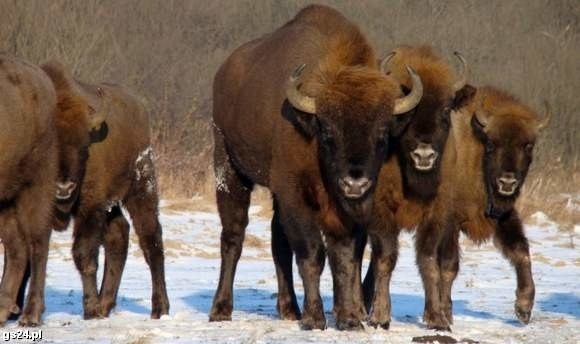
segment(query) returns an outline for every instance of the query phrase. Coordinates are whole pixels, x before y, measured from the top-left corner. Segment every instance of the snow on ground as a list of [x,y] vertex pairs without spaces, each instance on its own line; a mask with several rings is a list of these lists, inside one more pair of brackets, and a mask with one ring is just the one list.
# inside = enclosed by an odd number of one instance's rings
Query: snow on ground
[[[49,263],[46,294],[47,304],[43,328],[43,343],[197,343],[220,342],[243,343],[296,343],[301,342],[322,343],[339,342],[362,343],[410,343],[413,337],[436,335],[422,324],[423,295],[422,287],[414,261],[412,235],[401,235],[401,255],[392,280],[393,320],[390,331],[368,329],[354,333],[336,331],[331,314],[332,286],[328,265],[323,275],[321,285],[329,327],[326,331],[301,332],[297,323],[278,320],[275,308],[276,279],[270,252],[269,218],[260,216],[260,208],[253,207],[242,258],[238,266],[234,292],[235,302],[232,322],[208,323],[207,317],[219,276],[219,248],[220,224],[217,214],[177,210],[164,206],[161,218],[166,249],[166,276],[171,305],[170,315],[158,320],[149,320],[151,283],[149,273],[133,233],[131,238],[130,251],[118,298],[117,307],[109,319],[83,321],[82,316],[82,292],[80,280],[70,254],[71,231],[53,234]],[[513,314],[515,275],[507,261],[490,245],[477,247],[462,239],[463,255],[461,270],[453,291],[455,322],[452,334],[440,333],[466,342],[495,343],[580,343],[580,249],[572,244],[577,233],[563,233],[540,213],[527,228],[533,254],[533,268],[537,291],[532,322],[527,326],[520,325]],[[296,275],[297,292],[302,296],[301,279]],[[8,323],[2,331],[16,330],[16,323]]]

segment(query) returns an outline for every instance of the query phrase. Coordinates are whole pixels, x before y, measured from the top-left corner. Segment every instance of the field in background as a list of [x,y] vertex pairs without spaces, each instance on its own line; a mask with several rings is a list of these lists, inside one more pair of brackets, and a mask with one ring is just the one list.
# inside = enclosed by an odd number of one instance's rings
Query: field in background
[[[218,67],[237,46],[271,31],[293,17],[300,8],[313,1],[219,0],[210,1],[98,0],[84,1],[0,0],[0,50],[40,63],[50,59],[59,59],[69,66],[78,78],[92,82],[106,81],[122,83],[135,89],[147,105],[154,120],[153,132],[160,186],[164,198],[211,195],[213,191],[211,120],[211,87],[213,76]],[[346,0],[342,1],[316,1],[335,7],[359,25],[379,52],[386,53],[398,44],[434,44],[453,62],[452,51],[459,50],[467,57],[472,67],[471,82],[477,85],[491,84],[510,90],[542,114],[544,98],[550,101],[555,115],[549,128],[542,136],[536,150],[536,159],[526,190],[528,203],[520,205],[526,214],[539,207],[565,223],[564,227],[580,222],[580,98],[576,95],[580,87],[580,5],[578,1],[523,0],[501,1]]]

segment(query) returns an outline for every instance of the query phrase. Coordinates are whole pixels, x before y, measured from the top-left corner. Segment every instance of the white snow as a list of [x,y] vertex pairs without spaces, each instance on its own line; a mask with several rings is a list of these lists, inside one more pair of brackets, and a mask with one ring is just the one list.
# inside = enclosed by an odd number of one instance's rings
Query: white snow
[[[275,308],[276,279],[270,252],[270,218],[258,218],[261,208],[253,207],[242,258],[239,262],[234,291],[235,300],[233,322],[209,323],[207,317],[219,276],[219,240],[221,227],[218,214],[174,211],[169,206],[162,209],[161,219],[166,249],[166,277],[171,306],[170,315],[158,320],[150,320],[150,275],[133,232],[131,237],[130,250],[115,310],[109,319],[86,321],[82,320],[82,287],[70,253],[71,231],[53,234],[48,270],[46,295],[47,305],[43,328],[43,343],[206,343],[210,342],[253,343],[345,342],[356,343],[410,343],[413,337],[435,335],[422,324],[423,291],[414,261],[412,236],[406,233],[401,236],[401,254],[392,282],[393,321],[388,331],[369,328],[357,333],[336,331],[331,313],[332,301],[332,285],[328,265],[323,275],[321,285],[329,327],[326,331],[301,332],[297,323],[278,320]],[[513,314],[516,281],[513,269],[491,244],[477,247],[462,238],[463,256],[460,273],[453,291],[455,322],[452,333],[439,333],[458,339],[468,339],[482,343],[580,343],[580,248],[572,247],[570,234],[561,231],[543,215],[538,215],[527,229],[532,251],[533,268],[537,291],[532,322],[526,326],[520,325]],[[296,273],[295,279],[298,295],[302,298],[301,280]],[[1,331],[16,330],[16,323],[10,322]]]

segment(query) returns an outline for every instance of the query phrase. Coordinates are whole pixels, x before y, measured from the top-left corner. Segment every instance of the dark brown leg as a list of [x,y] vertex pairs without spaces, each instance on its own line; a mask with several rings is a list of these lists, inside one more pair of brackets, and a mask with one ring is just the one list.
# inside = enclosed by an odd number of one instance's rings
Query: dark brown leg
[[[26,270],[25,270],[23,278],[17,294],[16,304],[19,310],[22,310],[24,307],[24,303],[26,292],[26,287],[30,278],[31,270],[31,266],[29,261],[26,266]],[[20,313],[12,313],[7,320],[18,320]],[[4,257],[4,272],[6,267],[7,263],[7,256],[5,253]]]
[[107,215],[107,223],[103,238],[105,254],[105,264],[102,284],[99,296],[101,308],[103,316],[107,317],[116,304],[116,299],[124,268],[127,257],[129,238],[129,224],[124,217],[119,206],[114,206]]
[[358,315],[358,319],[362,321],[367,317],[367,313],[364,304],[364,298],[363,294],[361,277],[362,271],[362,263],[364,252],[367,242],[367,235],[366,228],[357,228],[357,231],[355,233],[355,257],[354,290],[353,294],[355,306],[357,310]]
[[529,323],[534,302],[535,294],[535,287],[532,275],[531,266],[531,261],[529,251],[529,245],[524,233],[522,224],[516,211],[514,210],[507,220],[499,222],[496,231],[496,243],[499,247],[504,255],[515,268],[517,277],[517,284],[515,308],[516,315],[521,322],[525,324]]
[[225,148],[222,136],[215,134],[216,144],[214,154],[214,166],[216,177],[216,192],[218,208],[222,225],[221,242],[221,258],[220,277],[209,318],[210,321],[224,321],[231,320],[231,314],[233,310],[233,286],[235,273],[242,250],[246,227],[248,223],[248,210],[250,203],[250,198],[253,187],[253,183],[238,173],[230,160]]
[[139,240],[140,247],[143,252],[146,261],[150,269],[152,284],[152,304],[151,319],[159,319],[161,316],[169,313],[169,302],[166,287],[164,267],[164,253],[162,235],[162,228],[158,218],[158,196],[156,186],[156,182],[153,165],[150,156],[146,156],[138,162],[142,165],[136,167],[140,172],[140,176],[135,180],[132,188],[124,203],[131,217],[134,228]]
[[458,241],[459,235],[459,231],[454,227],[442,240],[439,250],[439,257],[440,279],[441,283],[440,292],[440,298],[442,310],[448,323],[453,325],[452,300],[452,287],[459,270],[459,245]]
[[380,326],[384,329],[388,329],[390,325],[391,315],[390,282],[393,269],[394,271],[398,256],[398,241],[399,229],[391,212],[385,207],[380,207],[376,206],[374,210],[372,220],[369,227],[369,235],[372,247],[371,262],[365,278],[365,304],[369,311],[369,317],[368,322],[370,326],[376,327]]
[[423,318],[429,329],[443,330],[450,331],[450,326],[443,313],[440,297],[440,290],[441,286],[438,254],[440,243],[440,239],[442,228],[436,224],[430,222],[420,224],[417,230],[416,239],[417,263],[422,279],[425,292],[425,308]]
[[372,305],[375,293],[375,280],[374,271],[375,261],[371,252],[371,259],[362,285],[364,305],[367,312],[369,314],[371,313]]
[[360,286],[360,276],[358,279],[354,276],[357,270],[358,258],[356,253],[357,247],[356,237],[347,236],[338,238],[333,236],[328,235],[326,239],[328,251],[329,264],[332,269],[334,297],[334,312],[336,319],[337,328],[340,330],[363,330],[362,326],[359,307],[360,303],[360,299],[355,301],[355,297],[360,297],[360,292],[357,296],[355,284],[357,280]]
[[[53,193],[45,190],[52,190],[51,188],[45,189],[41,182],[40,184],[34,184],[22,191],[19,197],[17,208],[19,227],[21,231],[27,239],[28,249],[28,254],[27,263],[30,262],[30,280],[26,304],[19,320],[20,326],[37,326],[41,324],[41,318],[45,308],[45,302],[44,295],[50,236],[52,231],[47,220],[49,219],[51,214]],[[20,285],[22,281],[23,274],[20,274]]]
[[98,296],[96,277],[98,266],[98,261],[99,247],[102,241],[102,234],[106,225],[104,212],[96,211],[84,213],[76,217],[75,222],[73,246],[73,258],[76,266],[81,276],[83,288],[83,296],[84,318],[89,319],[102,317],[102,313]]
[[320,285],[320,276],[323,270],[326,256],[321,234],[319,229],[313,225],[314,219],[308,216],[308,212],[303,212],[303,216],[299,216],[295,213],[289,214],[284,214],[289,211],[281,202],[280,207],[281,220],[283,227],[292,249],[295,254],[300,275],[302,279],[305,293],[303,312],[302,318],[300,322],[302,329],[308,330],[317,329],[326,329],[326,323],[321,296],[319,291]]
[[282,320],[299,320],[301,316],[295,293],[293,282],[293,276],[292,272],[293,268],[293,253],[280,221],[280,216],[277,203],[274,199],[274,212],[272,220],[272,253],[276,269],[278,284],[277,309]]
[[21,310],[16,306],[15,302],[27,263],[28,255],[27,245],[22,235],[19,230],[14,209],[9,209],[0,214],[0,232],[4,246],[5,264],[1,282],[0,283],[0,326],[5,323],[11,313],[20,313]]

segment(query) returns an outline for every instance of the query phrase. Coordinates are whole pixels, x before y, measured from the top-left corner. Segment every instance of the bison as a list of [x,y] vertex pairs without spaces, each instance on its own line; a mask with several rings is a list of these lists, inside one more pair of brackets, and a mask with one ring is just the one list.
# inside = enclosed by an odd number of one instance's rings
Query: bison
[[20,318],[20,326],[35,326],[40,324],[45,305],[44,300],[44,290],[49,241],[51,232],[50,223],[54,201],[55,183],[57,172],[57,136],[54,117],[56,102],[56,93],[51,81],[40,68],[4,54],[0,54],[0,238],[4,245],[4,265],[2,279],[0,286],[0,324],[4,324],[12,313],[19,313],[20,309],[16,304],[16,300],[22,278],[28,261],[30,261],[31,281],[26,305]]
[[366,233],[364,225],[370,217],[378,173],[387,154],[390,132],[397,129],[393,116],[411,111],[421,99],[422,87],[420,79],[410,67],[410,93],[405,96],[395,78],[380,73],[374,51],[358,28],[335,10],[324,6],[309,6],[299,12],[294,19],[275,31],[239,47],[219,69],[214,79],[213,96],[213,112],[215,147],[214,158],[217,203],[222,224],[220,278],[210,314],[210,321],[231,320],[233,281],[244,238],[251,192],[255,184],[266,186],[272,192],[275,213],[272,222],[273,247],[273,254],[281,290],[278,297],[278,309],[283,318],[295,319],[300,317],[292,284],[291,259],[295,253],[305,292],[304,310],[300,325],[305,329],[323,329],[326,325],[319,289],[319,282],[325,259],[325,249],[321,232],[325,235],[334,288],[334,311],[338,329],[359,329],[364,312],[359,272],[356,267],[363,250]]
[[[59,109],[75,108],[79,104],[87,103],[106,119],[91,131],[87,130],[86,118],[75,116],[67,117],[58,125],[59,169],[56,185],[56,203],[54,226],[58,229],[67,228],[70,218],[74,218],[74,229],[73,256],[75,264],[81,275],[83,287],[84,319],[107,317],[114,306],[128,251],[129,225],[120,208],[125,207],[130,215],[147,263],[151,271],[153,289],[151,318],[157,318],[168,313],[169,307],[164,274],[164,258],[161,226],[158,220],[158,198],[152,152],[149,136],[149,118],[141,103],[126,89],[118,85],[108,84],[91,85],[75,80],[62,64],[53,61],[43,65],[42,69],[50,76],[56,88]],[[96,276],[100,244],[105,248],[105,265],[103,279],[98,292]],[[101,142],[95,146],[90,143]]]
[[[532,154],[538,131],[545,127],[550,117],[550,111],[542,122],[536,113],[509,94],[491,87],[483,87],[478,89],[474,98],[451,116],[452,128],[446,144],[447,148],[441,165],[441,180],[435,197],[428,208],[421,208],[417,220],[416,248],[417,262],[425,290],[425,305],[424,318],[429,328],[449,330],[453,320],[452,309],[451,288],[459,268],[459,251],[458,238],[461,231],[478,244],[492,238],[504,255],[516,269],[517,283],[515,309],[517,317],[524,323],[529,322],[534,300],[535,289],[531,271],[529,248],[518,213],[514,206],[532,161]],[[395,217],[408,220],[412,208],[403,206],[397,211],[408,212]],[[393,198],[389,202],[398,202]]]
[[402,46],[395,49],[382,66],[383,71],[402,81],[403,86],[410,85],[410,81],[404,72],[406,65],[411,66],[420,75],[424,88],[423,97],[412,113],[407,114],[400,132],[393,133],[392,141],[393,153],[388,159],[381,171],[377,188],[372,219],[368,229],[372,247],[372,262],[364,284],[366,309],[370,311],[369,324],[388,328],[390,323],[390,308],[389,281],[397,260],[399,228],[414,226],[420,221],[422,209],[429,208],[437,192],[440,178],[440,168],[450,127],[450,114],[452,110],[457,109],[472,97],[474,92],[472,87],[466,84],[468,76],[468,66],[461,54],[455,53],[462,65],[462,70],[456,77],[451,67],[431,46]]

